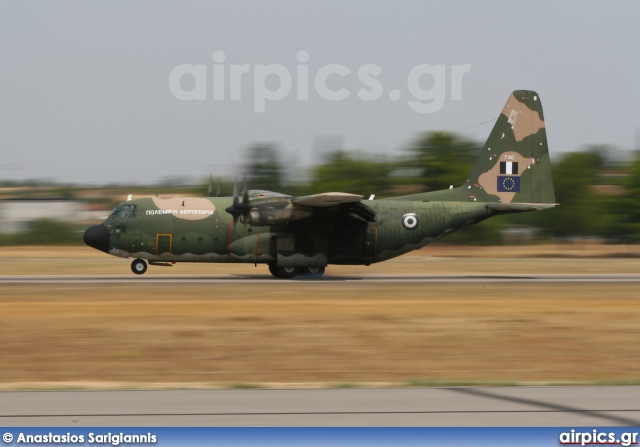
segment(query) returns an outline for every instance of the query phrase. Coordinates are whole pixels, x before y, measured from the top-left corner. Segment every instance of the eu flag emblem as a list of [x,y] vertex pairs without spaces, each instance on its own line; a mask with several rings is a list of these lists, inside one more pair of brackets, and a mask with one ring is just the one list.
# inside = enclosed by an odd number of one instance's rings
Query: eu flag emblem
[[497,192],[520,192],[520,177],[516,176],[497,176]]

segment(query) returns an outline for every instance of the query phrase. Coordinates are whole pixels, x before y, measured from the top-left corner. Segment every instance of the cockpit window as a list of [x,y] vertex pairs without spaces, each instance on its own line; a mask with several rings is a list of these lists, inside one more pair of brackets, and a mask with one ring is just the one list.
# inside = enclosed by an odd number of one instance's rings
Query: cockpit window
[[111,216],[115,217],[128,218],[136,218],[136,205],[132,205],[128,204],[129,205],[123,205],[114,209]]

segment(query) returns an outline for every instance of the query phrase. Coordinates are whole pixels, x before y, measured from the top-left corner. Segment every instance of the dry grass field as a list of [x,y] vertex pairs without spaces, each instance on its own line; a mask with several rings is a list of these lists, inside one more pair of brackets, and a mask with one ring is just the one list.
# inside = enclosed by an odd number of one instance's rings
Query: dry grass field
[[[217,284],[35,284],[0,283],[0,388],[141,387],[342,386],[539,383],[593,383],[640,382],[640,283],[503,283],[411,284],[326,281],[279,281],[254,283],[249,280]],[[327,275],[410,274],[639,273],[640,261],[636,247],[589,247],[457,248],[439,246],[428,248],[393,261],[368,267],[329,267]],[[2,248],[2,275],[131,275],[128,262],[84,248]],[[169,268],[150,268],[147,275],[269,275],[264,265],[184,265]]]

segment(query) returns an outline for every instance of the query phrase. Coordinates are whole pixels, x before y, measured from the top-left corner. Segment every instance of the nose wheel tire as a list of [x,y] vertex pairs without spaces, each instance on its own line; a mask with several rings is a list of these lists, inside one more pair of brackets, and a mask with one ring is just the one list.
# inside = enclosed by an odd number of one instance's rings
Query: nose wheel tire
[[147,270],[147,265],[145,261],[140,259],[136,259],[131,263],[131,268],[132,272],[138,275],[140,275],[144,274]]
[[269,266],[269,270],[272,275],[277,278],[284,279],[290,279],[296,277],[300,273],[300,269],[296,267],[279,267],[275,265],[271,264]]

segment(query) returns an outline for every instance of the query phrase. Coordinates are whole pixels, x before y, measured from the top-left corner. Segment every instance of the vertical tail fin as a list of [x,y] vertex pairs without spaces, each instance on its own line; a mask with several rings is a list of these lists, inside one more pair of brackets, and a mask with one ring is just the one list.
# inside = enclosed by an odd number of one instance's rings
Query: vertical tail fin
[[524,203],[554,203],[555,199],[543,112],[539,96],[536,92],[527,90],[517,90],[510,95],[465,183],[459,188],[479,202]]

